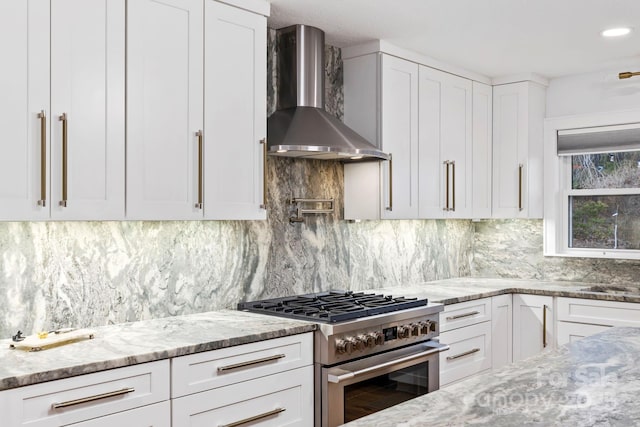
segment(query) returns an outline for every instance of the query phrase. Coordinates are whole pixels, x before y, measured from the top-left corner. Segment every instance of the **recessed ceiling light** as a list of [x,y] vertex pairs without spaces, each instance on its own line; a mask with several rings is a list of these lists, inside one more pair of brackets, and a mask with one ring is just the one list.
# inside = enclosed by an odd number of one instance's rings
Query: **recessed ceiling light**
[[622,27],[618,28],[613,28],[602,31],[601,35],[604,37],[617,37],[626,35],[630,33],[631,29],[627,27]]

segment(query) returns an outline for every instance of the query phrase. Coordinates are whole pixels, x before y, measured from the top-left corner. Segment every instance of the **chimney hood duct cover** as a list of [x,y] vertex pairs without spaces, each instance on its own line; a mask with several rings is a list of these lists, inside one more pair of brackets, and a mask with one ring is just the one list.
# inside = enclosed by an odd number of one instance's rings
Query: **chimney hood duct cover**
[[389,156],[370,143],[335,117],[324,111],[324,33],[317,28],[303,25],[297,25],[277,30],[277,36],[279,41],[278,62],[278,85],[277,110],[268,119],[268,144],[269,154],[290,157],[330,160],[388,160]]

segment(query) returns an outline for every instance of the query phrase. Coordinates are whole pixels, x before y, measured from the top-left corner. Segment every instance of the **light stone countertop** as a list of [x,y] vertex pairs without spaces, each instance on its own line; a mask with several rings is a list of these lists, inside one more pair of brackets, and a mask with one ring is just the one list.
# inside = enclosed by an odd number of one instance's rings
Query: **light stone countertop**
[[629,293],[614,293],[592,292],[582,290],[596,286],[601,287],[607,285],[592,283],[570,282],[559,282],[519,279],[471,278],[455,278],[411,285],[368,290],[364,292],[375,292],[398,296],[428,298],[430,302],[441,303],[446,305],[488,297],[504,294],[515,293],[566,297],[640,303],[640,283],[633,283],[628,285]]
[[613,328],[567,345],[463,381],[346,424],[345,427],[468,426],[512,427],[520,426],[640,426],[640,406],[637,399],[640,394],[640,366],[637,362],[637,356],[640,352],[640,328]]
[[94,328],[95,338],[33,352],[17,349],[10,349],[11,340],[0,340],[0,390],[4,390],[37,383],[184,355],[313,331],[317,328],[314,323],[231,310],[163,318]]

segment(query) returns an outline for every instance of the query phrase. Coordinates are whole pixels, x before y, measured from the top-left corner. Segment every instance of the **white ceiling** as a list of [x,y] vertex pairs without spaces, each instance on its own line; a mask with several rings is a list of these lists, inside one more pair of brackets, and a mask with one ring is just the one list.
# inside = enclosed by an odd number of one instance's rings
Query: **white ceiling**
[[[528,72],[538,73],[548,78],[613,68],[635,63],[640,59],[640,0],[271,0],[271,16],[268,22],[270,27],[277,28],[294,24],[305,24],[315,26],[325,31],[327,43],[339,47],[349,46],[377,39],[385,40],[397,46],[415,51],[452,65],[480,73],[493,78]],[[604,29],[618,26],[635,27],[631,34],[615,40],[602,38],[599,33]],[[639,71],[622,69],[618,71]]]

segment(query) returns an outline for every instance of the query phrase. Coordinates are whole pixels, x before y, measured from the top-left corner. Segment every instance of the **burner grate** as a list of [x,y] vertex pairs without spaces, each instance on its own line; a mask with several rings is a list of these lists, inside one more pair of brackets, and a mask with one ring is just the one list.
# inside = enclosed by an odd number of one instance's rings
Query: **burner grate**
[[409,298],[370,293],[346,291],[331,291],[322,293],[312,294],[242,303],[238,304],[239,309],[249,311],[275,315],[285,317],[319,321],[319,322],[334,323],[406,309],[428,305],[428,299]]

